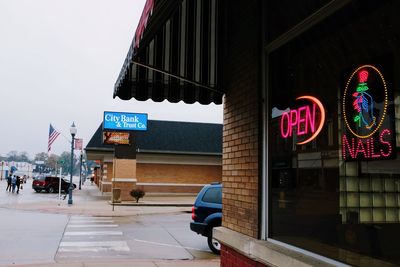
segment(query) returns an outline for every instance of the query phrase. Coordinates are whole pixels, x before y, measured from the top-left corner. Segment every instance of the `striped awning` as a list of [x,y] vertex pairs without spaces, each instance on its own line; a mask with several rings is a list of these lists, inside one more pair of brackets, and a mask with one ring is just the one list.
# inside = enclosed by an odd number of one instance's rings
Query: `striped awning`
[[150,99],[157,102],[167,100],[174,103],[179,102],[208,104],[210,103],[221,104],[223,93],[218,84],[219,80],[218,47],[218,0],[148,0],[146,4],[134,38],[114,88],[114,96],[126,100],[133,98],[142,101]]

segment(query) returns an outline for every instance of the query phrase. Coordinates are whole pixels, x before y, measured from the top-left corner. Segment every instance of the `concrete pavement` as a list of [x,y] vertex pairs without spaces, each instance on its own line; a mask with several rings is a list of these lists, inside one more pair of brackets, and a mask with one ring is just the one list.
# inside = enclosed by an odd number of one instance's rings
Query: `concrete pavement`
[[195,260],[191,261],[185,260],[151,260],[147,261],[139,260],[126,260],[107,262],[90,262],[68,263],[41,264],[27,265],[10,265],[16,267],[20,266],[21,267],[220,267],[220,260],[213,260]]
[[[110,196],[101,194],[96,186],[88,184],[84,185],[81,190],[73,190],[73,205],[67,205],[67,199],[59,201],[57,194],[37,193],[33,192],[31,185],[32,180],[29,180],[22,191],[20,195],[11,195],[5,199],[9,201],[0,204],[0,208],[48,213],[53,214],[82,215],[93,216],[109,216],[118,217],[142,215],[174,213],[191,212],[190,206],[194,203],[195,195],[180,196],[162,195],[147,195],[141,201],[141,205],[126,202],[115,206],[113,211],[113,207],[109,204]],[[91,260],[85,260],[77,262],[50,263],[46,262],[42,263],[18,265],[14,264],[8,266],[45,267],[53,266],[58,267],[109,267],[141,266],[145,267],[162,266],[168,267],[171,266],[183,267],[196,266],[210,266],[215,267],[220,265],[219,259],[214,259],[205,260],[157,260],[115,259],[98,262]],[[0,192],[5,192],[5,181],[0,181]],[[11,194],[6,191],[5,194]]]
[[[130,201],[115,204],[114,207],[110,203],[110,195],[101,193],[96,185],[86,184],[82,186],[82,190],[75,189],[73,192],[73,205],[67,205],[68,196],[63,200],[58,200],[58,194],[34,193],[31,187],[31,180],[29,180],[24,189],[20,191],[22,195],[28,194],[35,195],[42,195],[47,197],[43,200],[37,201],[31,196],[32,201],[21,201],[7,202],[5,205],[0,202],[0,207],[4,207],[12,209],[47,212],[51,213],[74,214],[97,216],[126,216],[152,214],[182,212],[190,212],[195,199],[195,195],[179,195],[175,196],[171,195],[147,195],[137,203]],[[4,181],[0,185],[1,190],[5,190]],[[23,198],[20,196],[13,196],[18,197]]]

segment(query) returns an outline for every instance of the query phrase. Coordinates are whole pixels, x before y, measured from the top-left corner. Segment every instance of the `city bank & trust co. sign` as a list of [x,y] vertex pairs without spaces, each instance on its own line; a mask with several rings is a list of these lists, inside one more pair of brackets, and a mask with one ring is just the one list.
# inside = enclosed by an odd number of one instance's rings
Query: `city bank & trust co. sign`
[[345,128],[342,138],[342,155],[344,160],[375,160],[395,157],[395,140],[393,134],[394,124],[390,121],[389,96],[388,87],[382,72],[376,67],[372,65],[362,65],[354,70],[348,79],[343,93],[342,102],[342,112]]

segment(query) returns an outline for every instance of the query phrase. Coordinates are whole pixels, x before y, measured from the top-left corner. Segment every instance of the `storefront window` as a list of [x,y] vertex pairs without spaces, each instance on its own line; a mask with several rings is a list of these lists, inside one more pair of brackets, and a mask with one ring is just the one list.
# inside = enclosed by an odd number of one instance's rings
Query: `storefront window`
[[355,1],[338,11],[298,37],[268,54],[268,96],[270,109],[268,133],[269,177],[269,207],[270,219],[268,229],[269,238],[283,242],[341,262],[357,266],[387,266],[400,264],[400,157],[399,153],[400,139],[400,21],[396,12],[400,9],[400,1]]

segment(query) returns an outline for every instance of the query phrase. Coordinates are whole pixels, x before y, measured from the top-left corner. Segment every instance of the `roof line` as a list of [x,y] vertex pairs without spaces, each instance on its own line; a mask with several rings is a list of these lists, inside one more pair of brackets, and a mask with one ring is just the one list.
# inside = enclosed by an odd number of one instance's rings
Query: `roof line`
[[86,147],[85,150],[88,151],[88,150],[91,151],[106,151],[113,152],[114,150],[114,148],[110,148],[98,147]]
[[169,154],[177,154],[196,155],[204,155],[221,156],[222,154],[223,153],[213,152],[195,152],[181,151],[163,150],[152,150],[142,149],[138,148],[137,151],[139,153],[150,153]]

